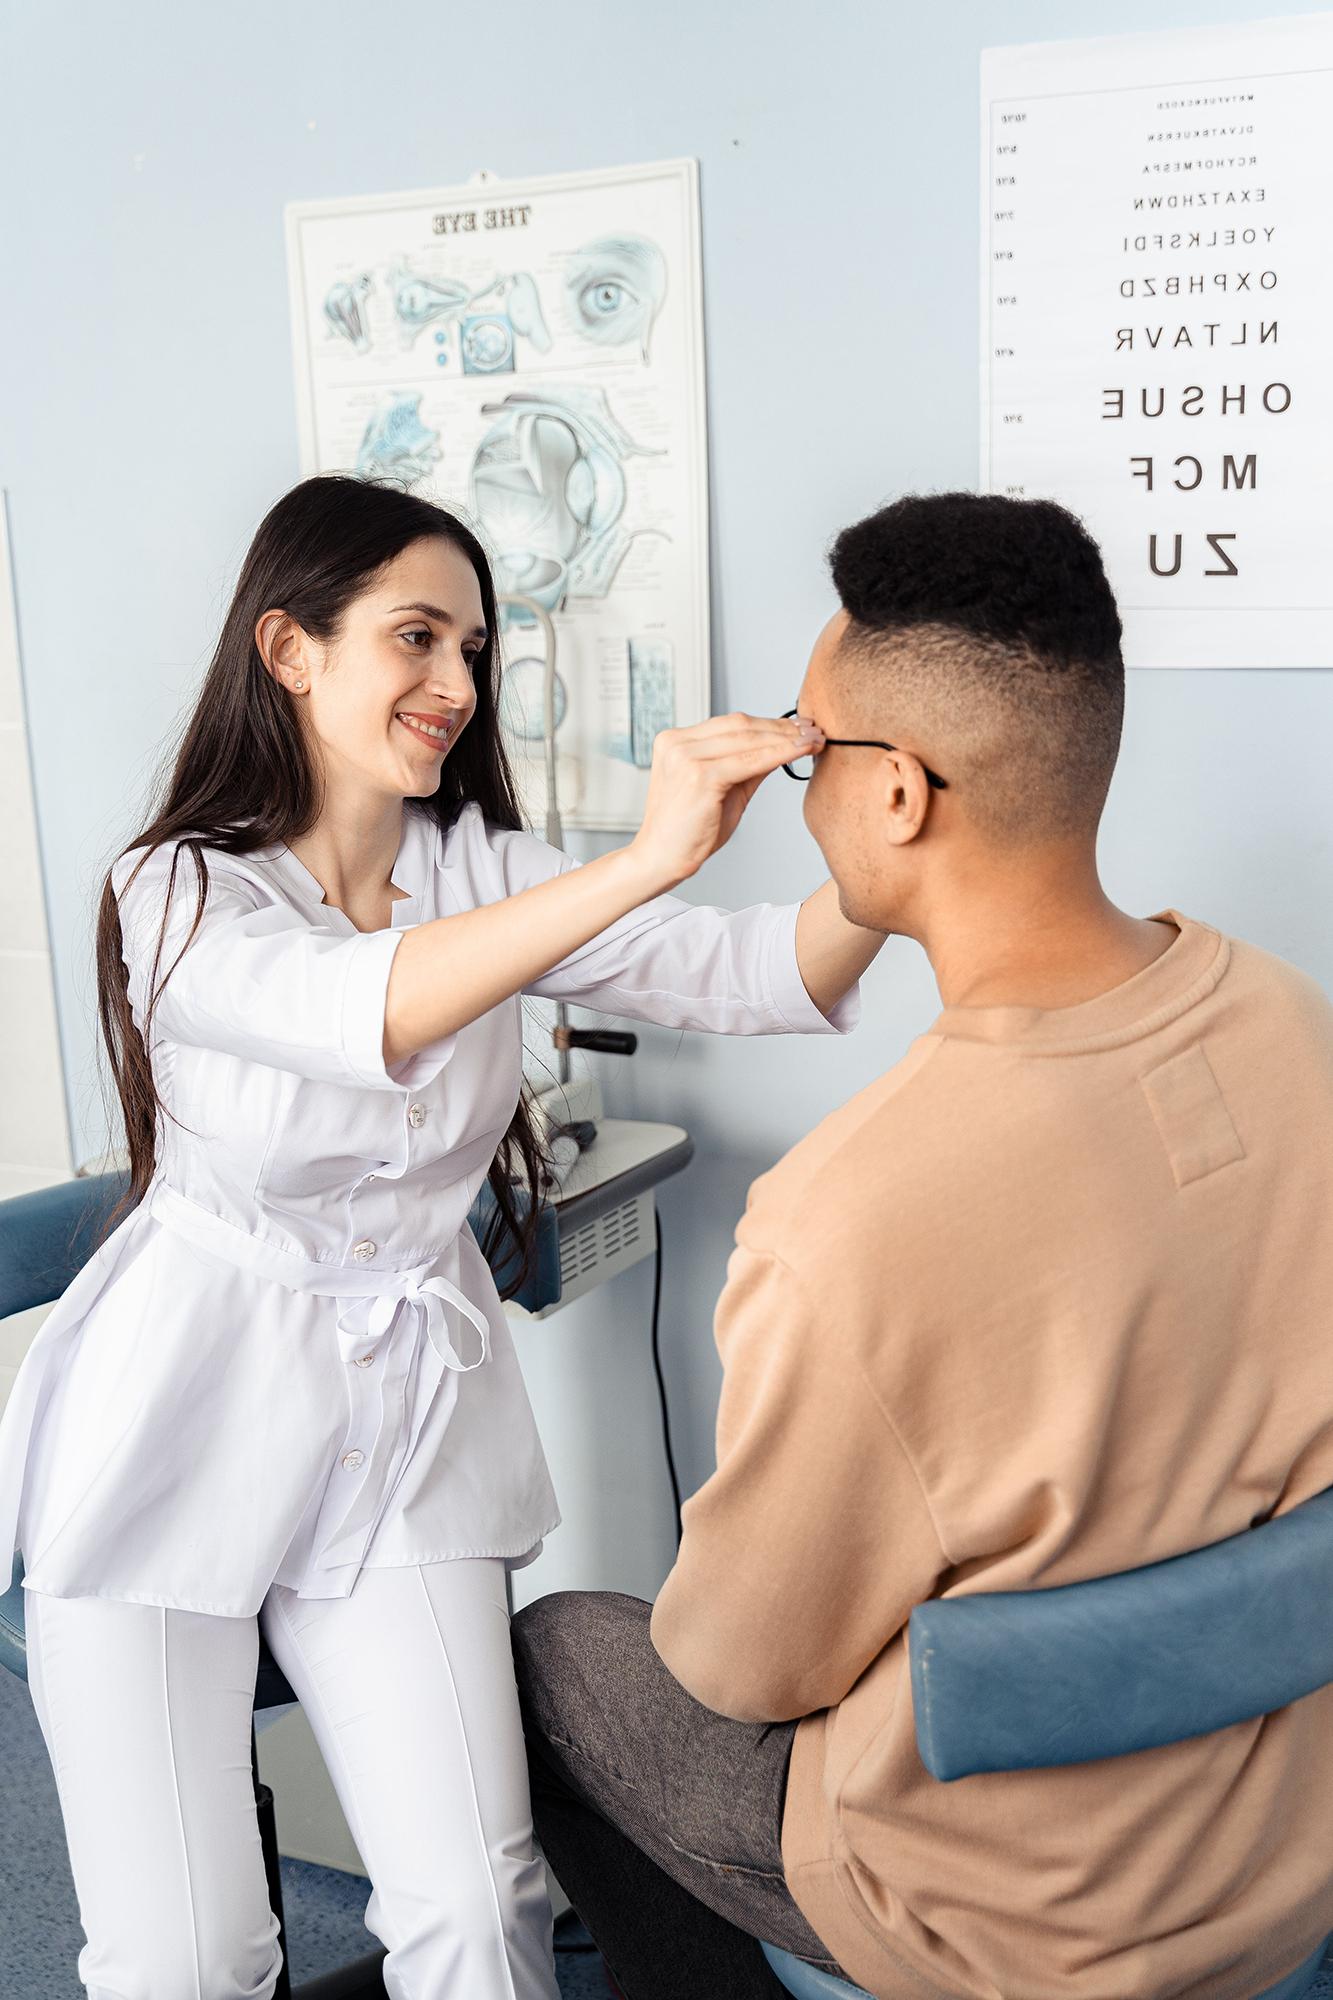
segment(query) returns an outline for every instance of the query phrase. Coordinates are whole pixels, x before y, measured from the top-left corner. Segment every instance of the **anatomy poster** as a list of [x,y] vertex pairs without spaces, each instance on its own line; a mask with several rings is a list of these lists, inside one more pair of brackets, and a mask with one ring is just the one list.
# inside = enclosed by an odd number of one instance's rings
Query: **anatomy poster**
[[982,60],[981,484],[986,491],[1057,498],[1081,516],[1102,546],[1124,618],[1126,662],[1143,667],[1327,667],[1333,664],[1333,366],[1333,260],[1328,251],[1328,135],[1333,126],[1333,13],[1212,28],[985,50]]
[[653,741],[660,728],[697,722],[709,714],[708,519],[697,163],[688,160],[522,181],[480,175],[467,185],[404,194],[288,205],[287,230],[303,472],[340,471],[397,482],[462,514],[489,549],[500,595],[529,600],[502,610],[502,718],[528,812],[543,826],[545,643],[536,607],[550,615],[556,634],[555,736],[560,806],[569,827],[627,829],[640,824]]

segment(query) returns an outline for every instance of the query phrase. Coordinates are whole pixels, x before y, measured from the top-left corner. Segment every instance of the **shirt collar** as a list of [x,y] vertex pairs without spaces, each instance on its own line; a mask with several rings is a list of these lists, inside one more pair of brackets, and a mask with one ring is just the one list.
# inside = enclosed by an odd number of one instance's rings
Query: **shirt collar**
[[1072,1007],[1049,1009],[1010,1006],[945,1008],[927,1032],[950,1038],[1016,1046],[1027,1054],[1078,1054],[1125,1044],[1152,1034],[1194,1006],[1217,986],[1230,960],[1230,941],[1214,928],[1169,909],[1155,913],[1153,920],[1175,923],[1180,933],[1162,954],[1143,970],[1107,992]]
[[[408,899],[394,902],[393,923],[414,921],[414,912],[419,908],[434,844],[436,828],[433,815],[405,802],[399,847],[390,875],[391,886],[408,892]],[[301,894],[332,918],[351,924],[345,913],[324,902],[324,887],[284,842],[278,842],[263,851],[265,858],[278,865]]]

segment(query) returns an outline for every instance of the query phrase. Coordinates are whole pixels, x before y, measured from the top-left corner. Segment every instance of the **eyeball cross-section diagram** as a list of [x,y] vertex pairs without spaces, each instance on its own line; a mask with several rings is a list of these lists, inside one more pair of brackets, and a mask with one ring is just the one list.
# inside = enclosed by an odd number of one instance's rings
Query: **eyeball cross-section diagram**
[[633,538],[622,524],[627,495],[624,460],[637,455],[661,455],[636,444],[611,412],[603,390],[569,387],[556,394],[514,391],[500,403],[484,404],[482,414],[495,418],[475,450],[471,475],[472,508],[495,554],[499,591],[528,595],[549,611],[561,608],[569,594],[604,598]]

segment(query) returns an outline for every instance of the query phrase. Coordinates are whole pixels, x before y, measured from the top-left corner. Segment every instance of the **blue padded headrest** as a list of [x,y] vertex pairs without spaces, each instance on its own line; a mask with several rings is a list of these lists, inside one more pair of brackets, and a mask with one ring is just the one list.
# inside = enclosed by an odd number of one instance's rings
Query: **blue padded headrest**
[[909,1649],[918,1748],[928,1771],[943,1781],[975,1773],[1063,1765],[1115,1756],[1211,1732],[1282,1707],[1333,1680],[1333,1488],[1278,1516],[1204,1549],[1119,1574],[1054,1588],[934,1599],[912,1610]]

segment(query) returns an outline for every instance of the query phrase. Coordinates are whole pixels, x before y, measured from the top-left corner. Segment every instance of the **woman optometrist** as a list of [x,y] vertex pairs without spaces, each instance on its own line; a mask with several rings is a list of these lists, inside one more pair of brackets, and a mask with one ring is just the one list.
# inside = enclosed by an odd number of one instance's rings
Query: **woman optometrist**
[[821,738],[807,724],[730,715],[658,739],[642,828],[623,848],[581,866],[522,829],[496,725],[497,612],[484,552],[463,524],[422,499],[352,479],[319,477],[294,488],[260,525],[156,818],[111,867],[98,927],[99,1005],[133,1162],[128,1207],[37,1332],[0,1421],[0,1534],[24,1550],[31,1692],[54,1769],[86,1939],[77,1970],[95,2000],[266,2000],[281,1967],[254,1812],[248,1740],[260,1629],[306,1710],[372,1883],[365,1923],[386,1944],[385,1986],[401,2000],[548,2000],[556,1993],[545,1882],[534,1851],[506,1615],[505,1567],[530,1562],[559,1516],[495,1285],[465,1217],[488,1175],[503,1201],[520,1166],[533,1185],[539,1156],[521,1095],[521,997],[529,992],[677,1027],[741,1034],[842,1031],[857,1014],[856,981],[882,940],[845,922],[830,883],[801,905],[719,912],[667,894],[728,838],[759,781]]

